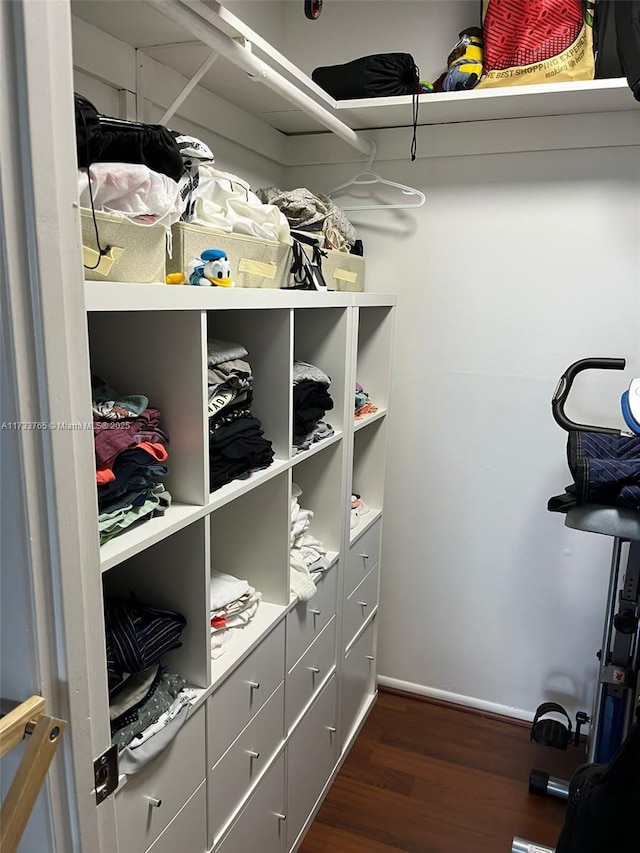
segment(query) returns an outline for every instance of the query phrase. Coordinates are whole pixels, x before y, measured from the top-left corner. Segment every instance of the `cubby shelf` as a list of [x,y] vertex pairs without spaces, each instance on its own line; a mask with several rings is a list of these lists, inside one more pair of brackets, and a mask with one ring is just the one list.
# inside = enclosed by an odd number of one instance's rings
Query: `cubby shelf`
[[343,435],[342,431],[336,430],[333,435],[314,444],[307,450],[294,456],[291,461],[293,466],[305,460],[328,447],[338,442],[342,441]]
[[386,408],[381,408],[377,412],[365,415],[361,417],[354,418],[354,431],[357,431],[368,425],[385,417],[387,413]]
[[355,528],[351,528],[350,533],[350,544],[352,544],[374,524],[382,515],[382,510],[371,509],[368,513],[362,517],[358,524]]
[[211,493],[207,510],[213,511],[227,504],[266,482],[289,468],[291,464],[290,460],[275,459],[269,467],[255,472],[244,479],[236,479]]
[[196,521],[208,512],[208,508],[181,504],[172,504],[163,515],[144,521],[106,543],[100,547],[101,572],[105,572],[110,569]]
[[208,692],[212,691],[227,677],[234,671],[237,667],[276,625],[285,617],[287,613],[295,604],[297,600],[293,599],[288,605],[279,605],[268,602],[261,601],[253,618],[246,626],[238,631],[239,635],[232,646],[219,658],[211,661],[212,682]]

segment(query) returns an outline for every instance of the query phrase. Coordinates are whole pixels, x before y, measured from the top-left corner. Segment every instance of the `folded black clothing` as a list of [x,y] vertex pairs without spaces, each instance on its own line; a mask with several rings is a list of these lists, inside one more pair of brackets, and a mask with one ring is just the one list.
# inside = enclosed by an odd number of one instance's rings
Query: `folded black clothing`
[[210,490],[212,491],[256,469],[268,467],[273,462],[274,454],[271,442],[264,437],[261,422],[246,412],[242,417],[235,418],[228,423],[210,424],[209,446],[210,450]]
[[332,398],[323,384],[310,380],[304,380],[293,387],[294,433],[298,435],[306,435],[313,427],[316,422],[323,418],[326,412],[332,410],[334,406]]

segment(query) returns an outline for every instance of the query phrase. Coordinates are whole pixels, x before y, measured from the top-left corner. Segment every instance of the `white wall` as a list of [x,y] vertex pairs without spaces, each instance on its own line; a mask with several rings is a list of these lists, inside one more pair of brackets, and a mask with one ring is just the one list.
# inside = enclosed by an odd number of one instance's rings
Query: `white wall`
[[[564,529],[562,517],[546,512],[546,500],[572,481],[565,463],[565,435],[552,420],[549,403],[558,377],[572,361],[585,356],[624,356],[629,360],[626,374],[592,374],[577,388],[573,415],[622,426],[618,400],[629,378],[640,373],[640,288],[638,238],[640,227],[638,148],[619,148],[441,158],[404,162],[378,162],[376,167],[387,178],[415,186],[427,194],[427,206],[417,211],[350,213],[364,242],[369,286],[398,293],[385,511],[384,556],[379,650],[381,674],[438,695],[504,711],[531,712],[543,699],[556,699],[576,708],[590,706],[608,570],[608,540]],[[325,190],[353,174],[354,166],[320,167],[292,171],[289,183]]]

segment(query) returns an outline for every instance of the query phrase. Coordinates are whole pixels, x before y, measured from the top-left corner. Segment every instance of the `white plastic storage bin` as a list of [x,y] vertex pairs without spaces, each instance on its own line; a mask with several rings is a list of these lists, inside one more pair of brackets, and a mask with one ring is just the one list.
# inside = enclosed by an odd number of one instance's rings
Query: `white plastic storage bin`
[[231,275],[236,287],[251,288],[267,288],[276,289],[288,286],[292,259],[291,248],[288,244],[232,233],[228,233],[198,225],[186,223],[177,223],[173,228],[173,258],[166,260],[169,273],[185,272],[187,264],[207,249],[219,249],[226,252],[231,266]]
[[[121,282],[157,283],[166,283],[166,231],[163,225],[144,225],[134,223],[122,216],[97,211],[95,214],[101,248],[112,247],[124,250],[122,253],[114,252],[116,259],[104,275],[98,271],[85,268],[84,273],[86,280]],[[93,215],[90,209],[80,208],[83,246],[98,252]]]

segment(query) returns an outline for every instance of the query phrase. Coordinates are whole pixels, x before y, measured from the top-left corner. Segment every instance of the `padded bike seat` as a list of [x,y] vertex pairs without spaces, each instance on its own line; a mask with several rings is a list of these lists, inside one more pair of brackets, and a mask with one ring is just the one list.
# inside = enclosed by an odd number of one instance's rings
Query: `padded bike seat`
[[575,529],[619,538],[625,540],[640,541],[640,511],[593,504],[582,505],[568,510],[565,520],[565,526]]

